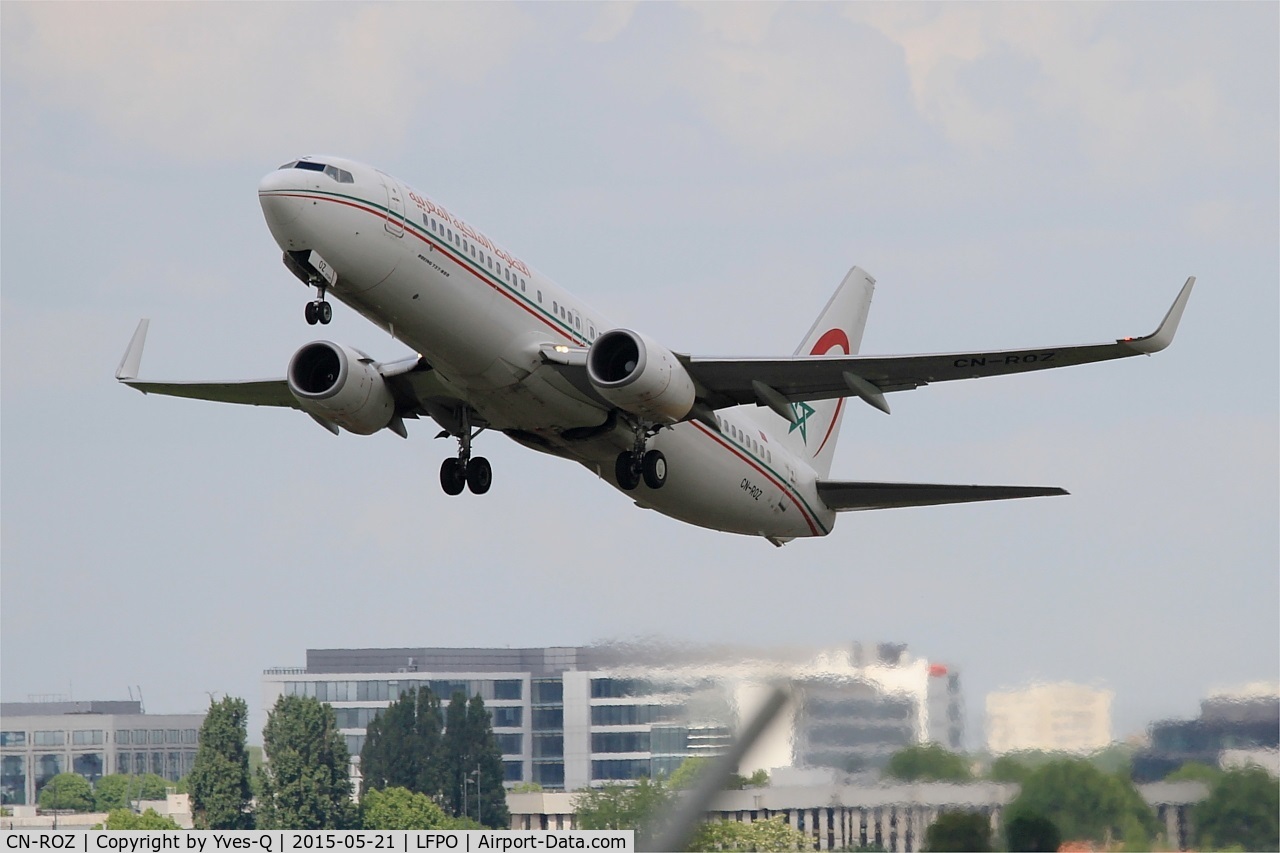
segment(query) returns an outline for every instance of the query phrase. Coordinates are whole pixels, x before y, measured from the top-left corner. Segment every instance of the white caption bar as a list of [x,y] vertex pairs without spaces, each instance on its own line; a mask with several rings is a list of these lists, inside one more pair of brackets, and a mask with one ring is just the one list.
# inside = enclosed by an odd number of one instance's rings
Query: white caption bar
[[177,850],[186,853],[217,853],[221,851],[249,851],[253,853],[305,853],[309,851],[383,851],[405,853],[436,850],[451,853],[565,850],[634,852],[634,831],[466,830],[373,831],[211,830],[173,831],[149,830],[101,831],[34,829],[0,830],[0,851],[71,851],[77,853],[160,853]]

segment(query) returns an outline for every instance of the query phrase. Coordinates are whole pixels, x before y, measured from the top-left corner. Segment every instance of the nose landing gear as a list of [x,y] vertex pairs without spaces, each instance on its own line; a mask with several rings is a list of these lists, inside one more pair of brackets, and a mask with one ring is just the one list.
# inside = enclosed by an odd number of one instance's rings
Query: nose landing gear
[[308,303],[305,308],[304,316],[309,325],[314,325],[318,322],[323,325],[329,324],[332,319],[332,305],[325,300],[326,284],[322,281],[312,283],[318,288],[318,298]]

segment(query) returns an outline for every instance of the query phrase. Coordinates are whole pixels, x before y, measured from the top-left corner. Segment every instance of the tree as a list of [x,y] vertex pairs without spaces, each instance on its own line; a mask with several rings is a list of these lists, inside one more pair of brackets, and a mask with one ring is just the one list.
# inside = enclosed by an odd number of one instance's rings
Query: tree
[[441,748],[441,731],[443,727],[438,698],[428,689],[424,687],[404,693],[373,720],[367,728],[365,744],[361,753],[361,795],[370,790],[398,787],[437,798],[445,794],[443,754]]
[[450,828],[450,820],[439,806],[428,796],[399,787],[393,787],[383,790],[371,789],[361,798],[360,807],[362,828],[369,830],[421,830]]
[[94,803],[92,788],[88,780],[76,773],[58,773],[41,789],[38,800],[39,808],[46,810],[63,810],[79,812],[88,812],[92,810]]
[[1247,850],[1280,850],[1280,784],[1262,768],[1250,766],[1225,772],[1212,786],[1209,797],[1194,808],[1192,815],[1198,843],[1205,847],[1226,847],[1238,845]]
[[1067,756],[1062,753],[1049,752],[1037,750],[1021,750],[1000,755],[991,764],[986,773],[987,778],[996,782],[1021,784],[1032,771],[1050,762]]
[[944,812],[927,828],[924,847],[925,851],[942,851],[982,853],[992,850],[989,818],[979,813],[955,811]]
[[1007,849],[1014,851],[1024,851],[1034,853],[1057,851],[1061,845],[1061,836],[1055,824],[1043,815],[1031,812],[1027,812],[1015,816],[1005,823],[1005,837]]
[[613,783],[579,792],[574,801],[578,829],[611,830],[641,829],[667,805],[671,795],[661,783],[642,778],[632,785]]
[[1211,788],[1223,777],[1223,770],[1200,762],[1189,761],[1167,775],[1163,781],[1169,782],[1188,781],[1195,781],[1202,782]]
[[129,809],[136,800],[162,800],[166,798],[168,789],[175,784],[155,774],[146,774],[142,776],[135,776],[123,774],[111,774],[102,777],[93,785],[94,811],[101,812],[108,812],[118,809]]
[[111,774],[102,777],[93,785],[94,811],[101,812],[109,812],[119,809],[129,809],[136,800],[162,800],[166,798],[168,789],[175,784],[155,774],[146,774],[139,776],[120,774]]
[[199,745],[189,779],[194,824],[197,829],[251,829],[254,820],[248,809],[252,795],[250,787],[247,741],[247,703],[241,698],[225,697],[220,701],[212,701],[199,734]]
[[967,781],[972,777],[967,762],[963,756],[950,752],[937,743],[930,743],[908,747],[892,755],[887,764],[884,772],[886,776],[904,781]]
[[688,851],[784,851],[809,850],[813,843],[807,834],[789,826],[780,815],[765,820],[743,823],[732,821],[711,821],[700,825],[687,847]]
[[446,727],[442,747],[447,769],[444,794],[453,815],[460,817],[476,816],[482,826],[502,829],[510,825],[503,784],[504,767],[491,724],[491,717],[478,693],[468,702],[460,692],[454,692],[446,713]]
[[1022,815],[1040,815],[1052,821],[1065,841],[1090,841],[1107,844],[1123,839],[1127,843],[1142,844],[1147,842],[1159,828],[1155,815],[1126,776],[1104,773],[1086,759],[1064,758],[1054,760],[1031,772],[1022,783],[1021,791],[1006,813],[1009,820]]
[[281,696],[271,712],[263,732],[265,763],[261,773],[261,796],[259,800],[257,826],[261,829],[345,829],[355,827],[357,816],[351,797],[348,750],[338,730],[333,708],[310,697]]
[[143,814],[139,815],[127,809],[115,809],[110,812],[105,823],[95,825],[93,829],[118,830],[178,830],[182,829],[170,817],[160,815],[153,809],[148,808]]

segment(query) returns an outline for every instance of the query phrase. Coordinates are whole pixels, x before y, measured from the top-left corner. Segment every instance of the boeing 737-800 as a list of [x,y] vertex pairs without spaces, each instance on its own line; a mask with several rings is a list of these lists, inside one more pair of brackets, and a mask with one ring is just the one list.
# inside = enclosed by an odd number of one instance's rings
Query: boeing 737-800
[[304,311],[307,323],[330,323],[333,296],[414,349],[411,357],[382,363],[348,346],[323,339],[304,345],[292,356],[284,378],[257,381],[157,382],[137,379],[148,321],[141,321],[116,374],[120,381],[145,393],[300,409],[328,430],[368,435],[385,429],[407,438],[406,421],[428,416],[458,441],[458,452],[440,466],[440,484],[448,494],[488,492],[493,474],[487,459],[473,454],[474,440],[485,431],[501,432],[526,447],[578,462],[644,506],[698,526],[766,538],[775,544],[831,532],[837,512],[1067,494],[1060,488],[840,481],[828,478],[846,400],[856,398],[888,414],[887,394],[936,382],[1039,370],[1158,352],[1171,342],[1195,281],[1189,278],[1155,333],[1101,344],[887,357],[858,355],[874,287],[874,278],[855,266],[850,270],[792,357],[710,358],[674,353],[644,333],[614,325],[439,203],[375,168],[337,157],[309,157],[284,164],[259,184],[260,206],[288,270],[317,294]]

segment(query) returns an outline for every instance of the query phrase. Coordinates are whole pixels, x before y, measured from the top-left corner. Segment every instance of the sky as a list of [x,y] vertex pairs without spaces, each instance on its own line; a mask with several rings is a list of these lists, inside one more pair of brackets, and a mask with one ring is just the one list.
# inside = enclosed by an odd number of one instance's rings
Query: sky
[[[1207,692],[1277,676],[1280,666],[1280,352],[1280,69],[1277,4],[106,4],[5,2],[0,11],[0,695],[119,699],[141,690],[149,712],[199,711],[220,693],[248,697],[260,730],[262,669],[304,665],[307,647],[584,645],[609,638],[828,647],[889,640],[961,671],[972,746],[979,746],[985,693],[1040,681],[1074,681],[1114,690],[1114,736],[1135,735],[1154,719],[1193,717]],[[1152,332],[1189,274],[1199,280],[1173,346],[1155,356],[1010,377],[942,384],[891,396],[892,416],[855,404],[844,421],[832,476],[843,479],[1062,485],[1071,497],[842,515],[832,535],[785,546],[701,529],[640,509],[580,468],[486,435],[476,445],[496,470],[489,495],[444,496],[436,472],[455,447],[420,420],[409,435],[332,436],[299,412],[140,396],[112,377],[139,318],[151,318],[143,379],[227,379],[283,376],[290,354],[318,334],[301,317],[309,294],[282,265],[256,200],[258,179],[288,159],[329,152],[376,165],[441,202],[609,318],[682,351],[703,355],[789,355],[853,263],[879,281],[862,352],[890,354],[1102,342]],[[407,350],[341,304],[323,335],[390,361]]]

